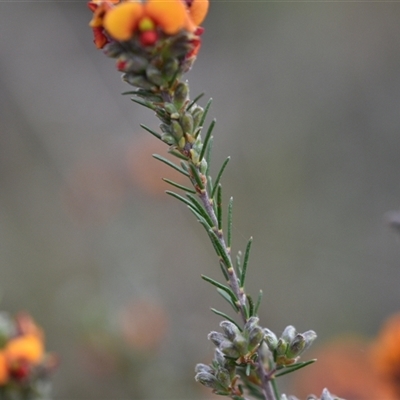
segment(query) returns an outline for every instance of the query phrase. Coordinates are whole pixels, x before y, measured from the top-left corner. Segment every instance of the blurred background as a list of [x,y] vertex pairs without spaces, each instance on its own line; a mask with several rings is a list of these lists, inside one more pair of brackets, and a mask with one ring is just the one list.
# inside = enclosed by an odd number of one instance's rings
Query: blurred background
[[[202,229],[183,205],[165,195],[161,177],[175,175],[150,157],[152,153],[164,154],[167,150],[140,128],[140,122],[157,129],[155,116],[119,94],[128,89],[113,66],[114,62],[95,49],[88,23],[92,15],[84,2],[0,2],[0,275],[1,309],[14,313],[26,309],[46,331],[47,348],[59,354],[61,364],[54,378],[54,394],[56,399],[206,399],[212,396],[193,381],[195,363],[210,361],[214,349],[206,337],[209,330],[218,329],[219,318],[210,312],[210,306],[229,311],[213,287],[200,280],[201,273],[220,279],[220,271],[212,249]],[[385,317],[400,309],[400,237],[387,223],[387,212],[400,209],[400,4],[384,2],[311,2],[211,1],[200,56],[188,76],[192,97],[202,92],[215,100],[208,116],[218,118],[214,134],[213,166],[215,172],[227,155],[233,156],[224,177],[225,201],[234,196],[234,250],[244,249],[249,235],[254,237],[247,288],[250,293],[265,292],[260,314],[262,324],[279,333],[290,323],[300,331],[315,329],[321,344],[342,333],[352,332],[367,337],[375,336]]]

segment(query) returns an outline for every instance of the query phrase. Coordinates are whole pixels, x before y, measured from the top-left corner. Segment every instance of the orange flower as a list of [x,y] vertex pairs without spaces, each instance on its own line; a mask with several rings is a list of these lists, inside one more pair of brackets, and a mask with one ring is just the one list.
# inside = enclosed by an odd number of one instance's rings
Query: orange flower
[[104,19],[104,26],[106,30],[114,39],[124,41],[128,40],[138,31],[139,34],[149,35],[145,32],[154,32],[156,27],[160,27],[163,32],[170,35],[176,34],[180,30],[185,27],[185,23],[187,18],[187,12],[182,0],[169,0],[165,1],[159,0],[148,0],[145,4],[135,1],[129,1],[119,4],[107,13]]
[[117,40],[126,41],[138,33],[141,43],[145,45],[149,45],[154,44],[157,39],[156,28],[160,28],[166,35],[173,35],[184,29],[194,33],[199,23],[204,20],[208,9],[208,0],[149,0],[145,3],[141,3],[135,0],[123,2],[107,11],[104,17],[104,27],[111,37]]
[[372,365],[376,370],[379,376],[392,388],[393,394],[393,398],[400,399],[400,314],[395,314],[386,321],[372,347],[371,356]]
[[306,398],[308,394],[312,393],[317,394],[321,393],[323,388],[327,387],[331,393],[348,400],[370,400],[374,399],[387,400],[394,400],[400,398],[391,396],[389,388],[373,371],[369,356],[370,343],[361,338],[350,336],[340,337],[320,347],[316,350],[311,350],[307,353],[310,358],[317,358],[317,362],[297,372],[293,376],[293,381],[291,391],[301,398]]
[[42,340],[36,335],[30,334],[14,338],[8,343],[4,350],[4,354],[9,364],[16,363],[22,360],[34,364],[39,364],[43,357],[44,353],[44,349]]
[[188,30],[194,31],[204,20],[207,14],[209,6],[209,0],[183,0],[186,4],[189,15],[189,26],[192,28]]
[[8,382],[9,376],[7,364],[7,363],[5,355],[3,351],[1,351],[0,354],[0,386],[1,386]]
[[90,2],[89,1],[88,6],[93,13],[94,13],[92,19],[89,24],[90,27],[92,27],[94,36],[94,42],[97,48],[101,49],[108,43],[108,39],[104,33],[103,25],[103,21],[106,14],[112,7],[112,4],[117,4],[120,0],[110,0],[108,1],[94,0]]

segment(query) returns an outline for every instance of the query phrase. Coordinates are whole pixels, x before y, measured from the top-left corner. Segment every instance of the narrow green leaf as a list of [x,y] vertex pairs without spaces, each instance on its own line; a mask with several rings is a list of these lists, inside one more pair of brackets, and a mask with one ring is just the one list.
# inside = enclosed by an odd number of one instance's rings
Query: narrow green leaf
[[212,178],[209,174],[207,177],[207,189],[210,194],[212,191],[213,186],[212,182]]
[[242,273],[241,264],[242,252],[240,251],[238,251],[236,258],[236,271],[238,276],[240,277]]
[[189,173],[178,166],[169,160],[157,154],[153,154],[152,156],[156,159],[160,161],[174,169],[184,175],[188,177],[189,177]]
[[218,185],[217,194],[216,205],[217,211],[218,229],[221,230],[222,228],[222,188],[221,184]]
[[214,227],[214,224],[211,218],[206,211],[200,202],[197,198],[197,197],[191,194],[187,194],[187,196],[192,202],[196,207],[196,208],[200,214],[201,215],[203,216],[210,226],[210,227]]
[[227,282],[228,280],[229,282],[229,276],[226,270],[226,268],[223,262],[221,261],[219,262],[222,273],[224,276]]
[[241,332],[242,330],[242,328],[230,317],[225,313],[220,311],[213,308],[211,308],[211,311],[217,315],[221,316],[222,317],[236,325]]
[[218,185],[224,171],[227,165],[230,160],[230,159],[229,155],[226,160],[224,162],[218,174],[214,184],[213,190],[211,194],[212,199],[213,198],[215,194],[216,189]]
[[205,107],[203,115],[200,121],[199,126],[203,126],[210,107],[212,102],[212,98],[210,98]]
[[251,237],[248,242],[246,248],[244,257],[242,273],[240,277],[240,287],[243,287],[245,282],[246,275],[249,257],[251,246],[253,238]]
[[201,275],[201,278],[206,281],[218,288],[224,291],[229,294],[230,297],[235,301],[237,300],[231,288],[222,284],[207,276],[203,275]]
[[177,151],[171,148],[171,149],[168,150],[168,153],[182,160],[187,161],[189,160],[189,158]]
[[281,398],[278,388],[276,381],[276,379],[271,379],[271,382],[272,386],[275,396],[276,399],[280,399]]
[[227,245],[230,249],[231,248],[232,240],[232,221],[233,201],[233,197],[231,197],[228,204],[227,226]]
[[171,185],[186,192],[195,194],[196,193],[195,190],[189,188],[179,184],[173,181],[166,178],[162,178],[162,180]]
[[189,176],[188,167],[186,162],[182,161],[180,163],[182,168],[186,173],[187,171],[187,176]]
[[231,261],[225,251],[225,250],[221,244],[215,232],[211,229],[210,229],[208,233],[212,241],[214,241],[219,250],[219,255],[221,256],[222,260],[227,267],[231,267]]
[[[213,143],[213,137],[211,137],[205,154],[205,159],[207,163],[206,175],[211,182],[211,177],[208,177],[210,169],[211,162],[211,158]],[[212,186],[210,187],[210,191],[211,193]]]
[[258,313],[258,312],[261,302],[263,294],[263,292],[264,291],[260,290],[257,300],[257,302],[254,308],[254,314],[252,315],[256,316]]
[[152,104],[148,102],[133,98],[131,98],[132,101],[147,108],[151,110],[155,110],[155,106]]
[[246,376],[249,376],[251,371],[251,364],[247,364],[245,372]]
[[240,311],[239,310],[238,306],[236,304],[235,300],[232,299],[227,293],[220,289],[217,289],[217,291],[232,307],[235,311],[236,312]]
[[[193,213],[198,220],[199,223],[205,228],[207,232],[209,231],[210,227],[207,222],[197,211],[193,206],[188,206],[189,210]],[[215,248],[215,245],[214,248],[218,256],[218,249]]]
[[248,302],[249,308],[249,317],[255,316],[254,315],[254,303],[252,297],[249,295],[246,296]]
[[285,368],[285,370],[279,373],[275,374],[276,377],[282,376],[288,374],[305,367],[317,361],[316,359],[314,359],[307,361],[294,364],[293,364],[289,367]]
[[136,91],[130,91],[122,92],[121,95],[137,95],[139,92],[139,90],[134,90]]
[[150,128],[143,124],[140,124],[140,126],[148,132],[150,133],[157,138],[157,139],[162,140],[162,138],[161,134],[160,134],[156,132]]
[[204,93],[202,93],[200,94],[194,98],[192,102],[188,105],[187,110],[188,112],[192,106],[196,103],[198,102],[198,100],[204,96]]
[[190,169],[192,174],[191,174],[194,178],[199,188],[202,190],[204,189],[204,185],[201,179],[200,174],[196,167],[191,163],[190,162],[189,167]]
[[166,189],[165,193],[179,200],[185,204],[191,207],[195,208],[191,201],[180,195],[174,192],[167,190]]
[[205,154],[211,137],[212,137],[211,134],[213,130],[216,123],[216,121],[214,118],[208,129],[205,137],[203,142],[203,146],[200,153],[199,160],[201,161],[203,158]]

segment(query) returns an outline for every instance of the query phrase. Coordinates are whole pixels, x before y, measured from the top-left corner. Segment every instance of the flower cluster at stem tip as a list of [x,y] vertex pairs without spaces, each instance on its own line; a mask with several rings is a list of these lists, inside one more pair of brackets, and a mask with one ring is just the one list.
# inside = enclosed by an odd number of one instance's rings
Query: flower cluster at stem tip
[[123,41],[128,41],[134,37],[138,37],[140,42],[144,46],[152,46],[164,35],[174,35],[183,30],[190,32],[195,32],[206,16],[208,9],[208,0],[149,0],[144,3],[137,1],[128,1],[110,0],[106,1],[98,0],[89,1],[89,7],[94,13],[93,17],[90,23],[94,33],[94,40],[96,47],[103,48],[110,40]]
[[46,381],[55,368],[57,363],[54,355],[45,353],[44,344],[44,335],[42,331],[35,323],[29,315],[25,313],[21,313],[13,319],[7,313],[0,313],[0,391],[19,390],[35,390],[35,385],[40,381]]

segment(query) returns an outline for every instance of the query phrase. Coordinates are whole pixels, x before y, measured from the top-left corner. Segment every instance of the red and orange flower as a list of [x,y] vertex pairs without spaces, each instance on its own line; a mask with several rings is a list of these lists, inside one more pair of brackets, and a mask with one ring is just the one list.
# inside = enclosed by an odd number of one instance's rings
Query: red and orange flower
[[102,48],[108,41],[106,33],[113,39],[119,41],[126,41],[137,35],[141,44],[145,46],[152,45],[157,41],[160,32],[169,35],[173,35],[182,30],[186,30],[189,32],[195,32],[198,27],[203,21],[207,13],[209,4],[208,0],[148,0],[143,3],[136,0],[118,2],[118,0],[106,1],[94,0],[89,3],[89,7],[94,13],[90,25],[93,29],[95,38],[94,41],[98,48]]
[[16,335],[11,337],[0,350],[0,387],[6,385],[11,381],[21,382],[29,379],[32,370],[39,365],[47,367],[49,360],[45,353],[44,346],[44,339],[42,330],[37,326],[28,314],[22,313],[16,317]]

